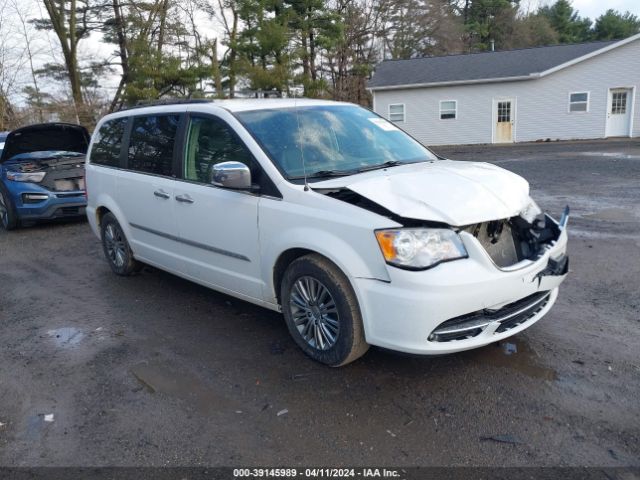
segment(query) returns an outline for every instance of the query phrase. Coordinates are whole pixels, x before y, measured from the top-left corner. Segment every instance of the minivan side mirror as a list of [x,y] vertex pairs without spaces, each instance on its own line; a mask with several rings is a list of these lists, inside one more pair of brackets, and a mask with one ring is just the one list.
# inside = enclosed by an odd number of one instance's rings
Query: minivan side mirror
[[234,161],[228,161],[213,165],[211,172],[211,184],[220,187],[235,189],[252,189],[251,174],[249,167],[240,162]]

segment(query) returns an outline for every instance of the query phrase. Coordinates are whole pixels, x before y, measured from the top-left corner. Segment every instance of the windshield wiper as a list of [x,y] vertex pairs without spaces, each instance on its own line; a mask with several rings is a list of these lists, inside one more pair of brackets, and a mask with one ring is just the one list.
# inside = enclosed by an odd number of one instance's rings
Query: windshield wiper
[[[315,178],[334,177],[338,177],[351,175],[358,172],[357,170],[319,170],[310,174],[305,178]],[[297,176],[293,177],[289,177],[290,180],[297,180],[304,179],[304,176]]]
[[356,172],[360,173],[380,169],[402,165],[405,165],[418,162],[414,161],[406,161],[393,160],[378,164],[372,165],[360,168]]

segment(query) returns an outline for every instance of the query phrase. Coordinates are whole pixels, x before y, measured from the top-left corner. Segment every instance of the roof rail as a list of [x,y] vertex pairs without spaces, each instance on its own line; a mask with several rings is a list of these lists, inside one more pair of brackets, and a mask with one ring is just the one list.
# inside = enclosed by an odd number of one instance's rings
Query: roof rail
[[181,99],[166,99],[152,100],[148,101],[144,100],[138,101],[135,105],[127,106],[122,106],[119,111],[155,106],[165,106],[169,105],[190,104],[212,103],[215,100],[209,99],[205,99],[201,98],[197,99]]

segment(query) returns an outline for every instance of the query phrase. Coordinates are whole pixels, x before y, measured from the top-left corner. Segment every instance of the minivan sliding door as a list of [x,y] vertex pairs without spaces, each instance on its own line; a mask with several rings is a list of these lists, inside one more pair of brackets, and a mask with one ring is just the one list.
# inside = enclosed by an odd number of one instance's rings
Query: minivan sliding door
[[127,154],[127,166],[118,180],[118,199],[128,225],[129,241],[136,256],[143,261],[177,273],[182,272],[184,265],[179,253],[179,240],[175,218],[175,181],[174,174],[175,157],[174,146],[178,137],[181,115],[177,114],[158,114],[133,117]]

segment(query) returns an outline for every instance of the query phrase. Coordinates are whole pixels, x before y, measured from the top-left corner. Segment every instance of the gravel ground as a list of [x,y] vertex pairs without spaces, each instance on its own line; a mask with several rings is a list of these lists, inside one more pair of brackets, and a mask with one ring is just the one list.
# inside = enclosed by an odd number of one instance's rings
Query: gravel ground
[[558,215],[567,202],[572,208],[570,248],[572,273],[563,286],[557,304],[547,317],[516,337],[505,344],[449,356],[416,358],[372,348],[364,358],[345,368],[329,369],[309,361],[293,344],[279,315],[148,267],[140,276],[119,279],[110,272],[98,242],[85,222],[40,225],[9,233],[0,230],[0,466],[329,465],[640,466],[640,355],[640,141],[618,141],[532,144],[507,147],[450,147],[437,150],[451,158],[490,161],[526,177],[540,206]]

